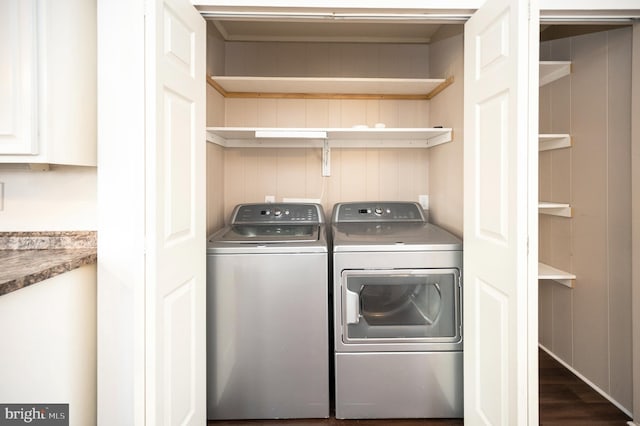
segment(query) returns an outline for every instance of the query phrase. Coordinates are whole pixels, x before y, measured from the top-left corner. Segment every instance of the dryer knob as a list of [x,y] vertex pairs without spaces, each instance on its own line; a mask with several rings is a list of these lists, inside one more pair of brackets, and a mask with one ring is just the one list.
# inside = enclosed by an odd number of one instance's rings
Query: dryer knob
[[274,209],[274,213],[273,211],[274,216],[278,217],[282,215],[282,211],[279,209],[278,208]]
[[377,216],[381,216],[383,213],[383,209],[379,207],[376,207],[374,211],[374,212]]

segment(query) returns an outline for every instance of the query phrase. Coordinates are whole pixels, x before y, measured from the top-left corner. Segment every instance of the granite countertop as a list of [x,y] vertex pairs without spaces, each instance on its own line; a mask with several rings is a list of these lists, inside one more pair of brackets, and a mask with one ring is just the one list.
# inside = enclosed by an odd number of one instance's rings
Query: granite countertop
[[96,263],[96,231],[63,231],[61,232],[0,232],[0,296],[83,266]]

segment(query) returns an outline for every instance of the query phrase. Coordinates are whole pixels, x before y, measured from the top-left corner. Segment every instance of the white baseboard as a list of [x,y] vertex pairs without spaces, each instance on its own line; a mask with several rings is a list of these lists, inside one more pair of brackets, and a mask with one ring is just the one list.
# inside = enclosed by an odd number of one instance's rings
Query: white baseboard
[[[614,399],[608,394],[592,382],[577,371],[571,366],[557,356],[551,351],[543,345],[539,343],[539,347],[570,371],[579,378],[601,395],[609,401],[618,408],[629,417],[633,418],[633,414],[627,409]],[[628,422],[627,425],[634,425],[634,422]]]

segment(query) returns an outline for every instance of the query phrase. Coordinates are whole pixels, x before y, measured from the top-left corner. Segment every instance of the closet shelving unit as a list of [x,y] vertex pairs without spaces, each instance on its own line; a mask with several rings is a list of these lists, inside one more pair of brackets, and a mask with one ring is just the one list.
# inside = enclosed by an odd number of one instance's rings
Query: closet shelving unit
[[[550,83],[568,75],[571,73],[571,61],[540,61],[539,75],[540,87]],[[538,268],[538,279],[552,280],[569,288],[573,288],[576,277],[574,274],[564,271],[543,263],[539,263]],[[539,134],[539,152],[545,151],[572,147],[572,137],[568,134]],[[570,204],[541,201],[539,203],[539,213],[544,214],[557,216],[571,218],[573,214]]]
[[[300,99],[421,100],[429,100],[453,83],[453,79],[377,78],[287,77],[261,77],[215,76],[207,78],[209,84],[226,98]],[[380,148],[384,147],[403,148],[431,147],[451,141],[453,137],[452,128],[403,128],[355,126],[348,128],[274,128],[252,127],[207,127],[207,141],[227,147],[246,147],[295,148],[322,147],[327,155],[329,142],[334,147],[343,147]]]

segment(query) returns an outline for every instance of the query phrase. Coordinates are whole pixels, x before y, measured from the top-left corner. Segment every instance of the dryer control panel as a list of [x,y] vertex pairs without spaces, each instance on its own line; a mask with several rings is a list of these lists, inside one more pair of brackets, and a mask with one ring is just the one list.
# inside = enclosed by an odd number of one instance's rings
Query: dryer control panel
[[335,206],[332,218],[332,222],[336,223],[343,222],[385,222],[389,221],[398,222],[426,222],[423,210],[418,203],[406,202],[357,202],[353,203],[340,203]]

